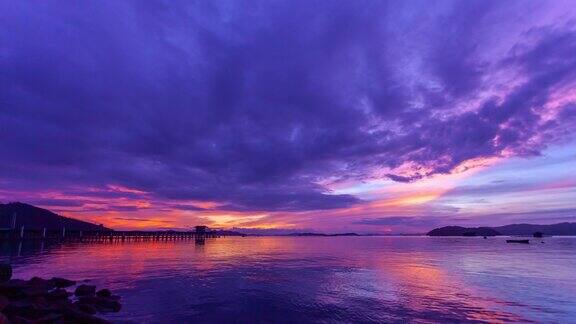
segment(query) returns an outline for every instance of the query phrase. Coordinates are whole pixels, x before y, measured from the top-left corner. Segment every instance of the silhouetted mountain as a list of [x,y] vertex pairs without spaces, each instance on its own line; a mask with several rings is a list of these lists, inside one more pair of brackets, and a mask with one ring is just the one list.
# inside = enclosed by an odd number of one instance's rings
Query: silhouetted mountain
[[11,228],[14,214],[16,214],[16,228],[18,229],[23,226],[27,229],[35,229],[40,230],[44,228],[48,230],[60,230],[65,227],[68,230],[80,230],[84,231],[99,230],[112,230],[102,226],[58,215],[48,210],[23,203],[15,202],[14,203],[0,204],[0,227],[5,228]]
[[576,235],[576,223],[571,223],[566,222],[562,223],[547,225],[521,224],[513,224],[499,227],[495,227],[495,229],[504,235],[532,235],[536,232],[540,232],[544,235],[560,235],[558,236],[567,235]]
[[469,228],[458,226],[447,226],[445,227],[437,228],[427,233],[428,236],[494,236],[501,235],[499,232],[489,227],[485,227]]
[[570,223],[566,222],[564,223],[546,225],[524,224],[514,224],[496,227],[487,227],[469,228],[458,226],[448,226],[434,229],[426,234],[429,236],[483,236],[510,235],[531,236],[538,231],[544,235],[554,235],[558,236],[567,235],[576,235],[576,223]]

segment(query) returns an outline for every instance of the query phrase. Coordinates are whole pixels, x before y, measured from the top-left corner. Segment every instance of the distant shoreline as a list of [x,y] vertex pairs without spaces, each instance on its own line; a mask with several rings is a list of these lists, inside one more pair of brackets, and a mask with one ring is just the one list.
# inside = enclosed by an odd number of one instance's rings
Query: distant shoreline
[[563,222],[563,223],[545,225],[531,224],[516,224],[494,227],[474,227],[448,226],[437,228],[432,230],[425,235],[429,236],[461,236],[465,237],[484,236],[532,236],[536,237],[551,236],[576,236],[576,223]]

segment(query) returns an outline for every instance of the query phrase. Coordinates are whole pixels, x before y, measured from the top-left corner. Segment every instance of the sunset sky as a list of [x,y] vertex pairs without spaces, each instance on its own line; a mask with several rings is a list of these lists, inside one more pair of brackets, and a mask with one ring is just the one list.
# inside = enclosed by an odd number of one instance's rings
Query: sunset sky
[[22,1],[0,1],[0,202],[23,201],[72,217],[103,224],[115,229],[158,228],[184,229],[197,224],[274,233],[293,231],[380,233],[420,233],[441,225],[499,225],[522,222],[545,224],[576,220],[576,6],[574,1],[182,1]]

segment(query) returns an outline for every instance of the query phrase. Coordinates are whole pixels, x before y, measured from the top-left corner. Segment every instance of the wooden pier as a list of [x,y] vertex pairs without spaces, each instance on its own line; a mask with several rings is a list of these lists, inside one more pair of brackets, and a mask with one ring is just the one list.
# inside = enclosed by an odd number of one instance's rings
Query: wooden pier
[[194,240],[220,237],[216,232],[206,231],[207,232],[185,231],[79,231],[65,230],[67,229],[57,230],[48,230],[44,229],[40,230],[26,229],[22,228],[19,230],[0,230],[0,241],[43,240],[52,240],[82,242],[120,242],[159,241],[186,240]]

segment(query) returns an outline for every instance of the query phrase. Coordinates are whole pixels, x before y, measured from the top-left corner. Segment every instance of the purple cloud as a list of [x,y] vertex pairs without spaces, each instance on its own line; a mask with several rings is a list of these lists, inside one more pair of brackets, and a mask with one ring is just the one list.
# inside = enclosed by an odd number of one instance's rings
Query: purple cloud
[[[218,202],[223,209],[237,210],[296,211],[342,208],[362,202],[352,195],[336,194],[318,183],[328,179],[366,179],[378,174],[396,181],[411,181],[437,173],[449,173],[465,161],[481,158],[536,155],[545,146],[572,136],[576,121],[572,100],[551,109],[560,91],[576,82],[576,29],[562,21],[518,25],[514,18],[537,12],[520,2],[445,2],[439,3],[351,1],[318,2],[190,3],[183,1],[86,1],[80,4],[18,1],[0,3],[0,180],[5,190],[26,191],[53,190],[77,195],[142,196],[136,193],[93,193],[81,188],[104,188],[112,183],[147,193],[148,198],[171,201],[205,200]],[[549,3],[537,3],[542,13],[554,10]],[[504,20],[501,15],[516,15]]]

